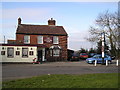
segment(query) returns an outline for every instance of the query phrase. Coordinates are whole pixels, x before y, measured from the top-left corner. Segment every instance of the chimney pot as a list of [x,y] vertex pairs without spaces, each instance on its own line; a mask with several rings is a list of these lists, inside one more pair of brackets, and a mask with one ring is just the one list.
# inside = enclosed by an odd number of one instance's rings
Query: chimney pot
[[21,18],[19,16],[18,21],[18,25],[22,24],[21,23]]
[[52,17],[49,21],[48,19],[48,25],[55,25],[56,23],[55,19],[54,21]]

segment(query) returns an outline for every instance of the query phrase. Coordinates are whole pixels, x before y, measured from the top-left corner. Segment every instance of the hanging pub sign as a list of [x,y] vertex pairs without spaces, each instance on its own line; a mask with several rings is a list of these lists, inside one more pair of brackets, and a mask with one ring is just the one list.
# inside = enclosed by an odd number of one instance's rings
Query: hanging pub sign
[[48,36],[44,37],[44,43],[52,43],[53,42],[53,38],[51,37],[46,37]]

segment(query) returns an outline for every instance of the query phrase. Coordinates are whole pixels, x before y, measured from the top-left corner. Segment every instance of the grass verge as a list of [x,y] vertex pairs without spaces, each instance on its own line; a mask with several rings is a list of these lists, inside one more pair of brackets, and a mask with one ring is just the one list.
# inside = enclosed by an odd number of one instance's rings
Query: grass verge
[[61,75],[46,75],[35,77],[23,79],[14,80],[10,81],[3,82],[2,87],[5,88],[118,88],[118,74],[116,73],[105,73],[103,74],[93,74],[77,75],[67,75],[69,74]]

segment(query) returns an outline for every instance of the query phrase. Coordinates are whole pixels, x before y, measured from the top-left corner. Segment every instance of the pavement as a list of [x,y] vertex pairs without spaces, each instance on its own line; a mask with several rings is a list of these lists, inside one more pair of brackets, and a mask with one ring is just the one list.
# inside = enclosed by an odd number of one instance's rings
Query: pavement
[[52,74],[83,74],[100,73],[118,73],[118,66],[116,66],[116,60],[113,61],[113,63],[107,66],[99,64],[96,65],[98,66],[94,66],[94,64],[87,64],[83,59],[82,61],[74,62],[48,62],[40,64],[3,64],[2,67],[2,80],[5,81],[19,79],[23,78],[27,78],[41,75]]

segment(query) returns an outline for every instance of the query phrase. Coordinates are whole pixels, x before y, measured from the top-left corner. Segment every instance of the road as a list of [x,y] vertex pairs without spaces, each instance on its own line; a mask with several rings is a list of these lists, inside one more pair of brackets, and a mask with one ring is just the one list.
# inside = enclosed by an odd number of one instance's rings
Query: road
[[88,64],[84,61],[80,61],[82,62],[54,62],[39,64],[3,64],[2,67],[2,77],[3,81],[10,80],[18,79],[23,78],[31,77],[36,76],[48,74],[82,74],[97,73],[118,73],[118,68],[115,64],[107,66],[103,65],[99,64],[101,65],[94,66],[93,64]]

